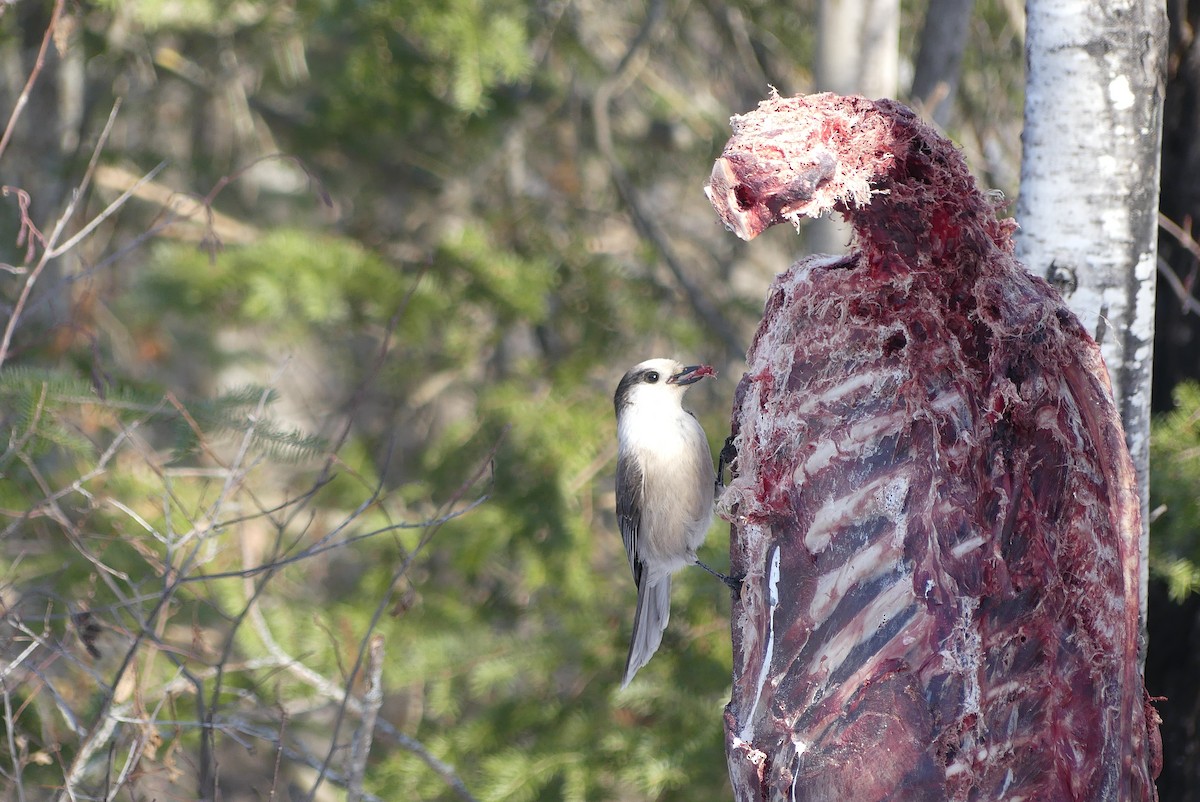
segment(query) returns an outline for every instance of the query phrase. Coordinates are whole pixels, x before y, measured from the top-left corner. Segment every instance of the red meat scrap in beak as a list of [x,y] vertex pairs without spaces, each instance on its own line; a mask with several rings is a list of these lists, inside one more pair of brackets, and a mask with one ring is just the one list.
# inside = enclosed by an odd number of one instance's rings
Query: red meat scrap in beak
[[685,385],[689,385],[694,383],[707,376],[716,377],[717,373],[711,366],[702,364],[684,367],[680,372],[670,377],[667,382],[668,384]]

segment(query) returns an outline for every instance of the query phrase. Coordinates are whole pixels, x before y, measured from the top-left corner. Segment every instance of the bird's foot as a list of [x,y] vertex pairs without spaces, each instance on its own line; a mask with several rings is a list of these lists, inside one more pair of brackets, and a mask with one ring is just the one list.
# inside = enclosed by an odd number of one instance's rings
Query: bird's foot
[[732,591],[739,591],[745,576],[731,576],[723,574],[713,569],[701,561],[697,559],[695,564],[722,581]]
[[724,474],[725,467],[729,467],[731,482],[734,477],[734,473],[733,462],[736,458],[737,452],[734,442],[735,435],[731,434],[726,439],[718,458],[715,481],[715,490],[719,493],[721,489],[725,487]]

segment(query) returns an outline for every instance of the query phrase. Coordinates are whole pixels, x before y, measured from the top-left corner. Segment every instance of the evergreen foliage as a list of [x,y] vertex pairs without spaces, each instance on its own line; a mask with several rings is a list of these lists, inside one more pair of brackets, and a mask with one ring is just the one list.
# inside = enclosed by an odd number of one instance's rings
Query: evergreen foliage
[[1159,417],[1152,429],[1151,452],[1151,570],[1166,579],[1171,597],[1180,601],[1190,594],[1200,590],[1200,452],[1200,385],[1189,382],[1176,386],[1173,398],[1176,409]]

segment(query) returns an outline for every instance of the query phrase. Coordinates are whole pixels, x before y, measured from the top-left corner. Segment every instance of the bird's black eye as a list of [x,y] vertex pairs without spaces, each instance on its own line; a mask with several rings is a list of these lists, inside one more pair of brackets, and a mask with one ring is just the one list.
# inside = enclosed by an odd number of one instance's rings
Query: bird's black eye
[[645,381],[648,383],[656,383],[659,381],[660,375],[657,371],[649,371],[645,376]]

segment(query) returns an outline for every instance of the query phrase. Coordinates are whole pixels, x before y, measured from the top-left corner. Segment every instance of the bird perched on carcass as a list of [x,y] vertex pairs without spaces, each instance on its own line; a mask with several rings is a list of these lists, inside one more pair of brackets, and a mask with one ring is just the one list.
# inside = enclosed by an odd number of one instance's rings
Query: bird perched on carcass
[[703,543],[712,518],[715,475],[707,438],[698,420],[682,406],[683,395],[691,384],[716,373],[709,365],[685,366],[671,359],[660,358],[644,361],[626,372],[613,396],[618,428],[618,464],[616,478],[616,503],[618,522],[638,593],[633,632],[622,687],[627,686],[638,670],[648,662],[658,648],[669,619],[671,575],[684,566],[698,563],[696,552]]
[[1013,259],[1012,221],[998,218],[996,200],[980,192],[956,148],[898,102],[825,94],[768,100],[732,121],[733,133],[705,191],[728,228],[748,240],[772,224],[835,212],[853,225],[853,251],[845,257],[809,257],[776,278],[751,348],[733,413],[734,479],[717,504],[733,523],[732,568],[747,578],[733,605],[734,687],[726,715],[727,751],[736,798],[841,802],[1008,800],[1138,802],[1156,799],[1153,781],[1161,765],[1157,717],[1143,689],[1139,612],[1140,514],[1134,472],[1099,349],[1052,288]]

